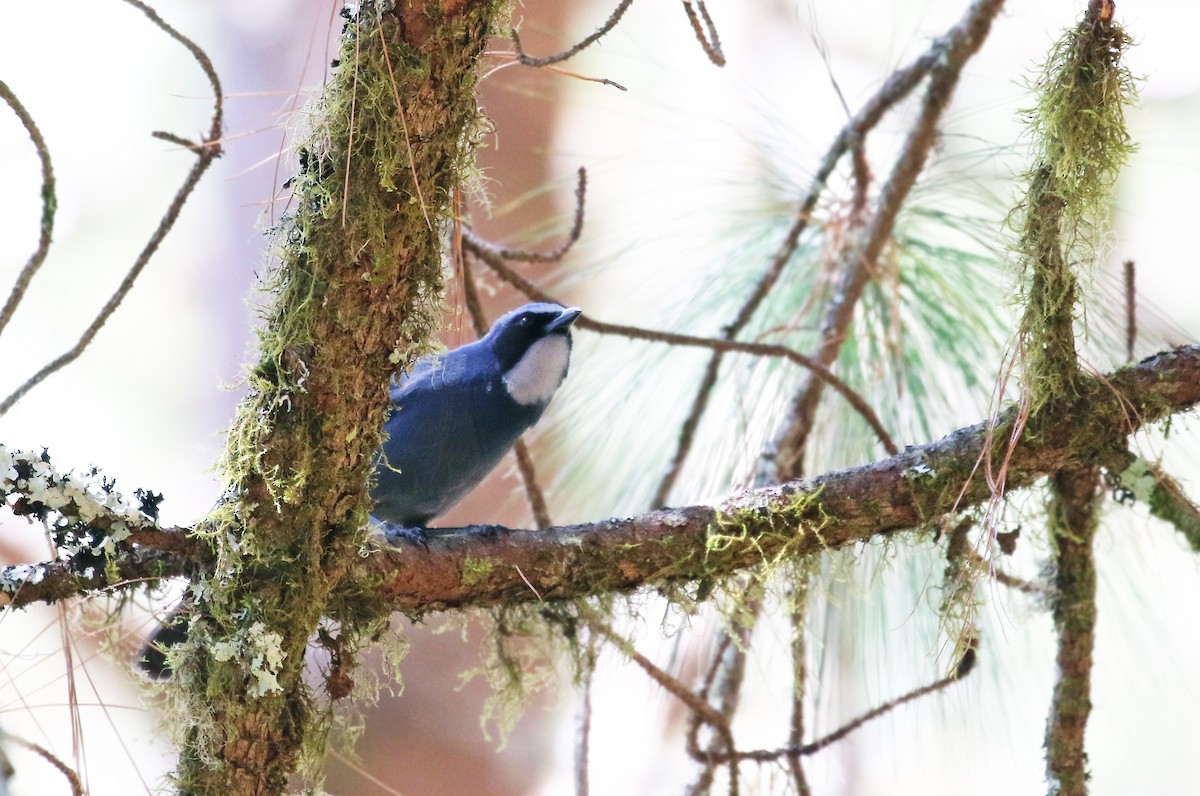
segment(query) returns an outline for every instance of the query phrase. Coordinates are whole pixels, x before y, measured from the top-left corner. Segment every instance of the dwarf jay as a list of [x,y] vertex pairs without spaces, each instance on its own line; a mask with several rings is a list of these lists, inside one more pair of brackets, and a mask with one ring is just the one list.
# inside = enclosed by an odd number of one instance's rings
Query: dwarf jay
[[[385,439],[378,452],[371,495],[376,503],[372,515],[390,539],[403,538],[425,543],[426,537],[420,528],[449,508],[485,478],[522,434],[538,421],[567,374],[571,347],[570,328],[582,310],[549,303],[532,303],[503,315],[483,338],[440,355],[420,358],[409,373],[396,377],[390,389],[392,409],[384,425]],[[163,649],[182,642],[186,634],[185,608],[175,610],[153,636],[138,663],[149,676],[160,679],[170,676]]]
[[392,408],[383,428],[386,437],[379,451],[371,497],[377,502],[371,515],[400,536],[413,536],[405,530],[423,526],[452,506],[483,479],[525,431],[538,421],[567,374],[571,349],[571,326],[582,310],[549,303],[530,303],[502,316],[482,339],[442,354],[420,359],[409,373],[395,380],[390,389]]

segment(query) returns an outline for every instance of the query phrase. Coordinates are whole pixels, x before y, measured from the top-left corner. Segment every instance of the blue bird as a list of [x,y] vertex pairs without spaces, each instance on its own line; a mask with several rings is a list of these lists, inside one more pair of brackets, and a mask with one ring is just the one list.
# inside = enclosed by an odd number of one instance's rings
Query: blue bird
[[571,350],[571,326],[582,310],[549,303],[532,303],[516,309],[501,317],[483,338],[440,355],[420,359],[409,373],[396,379],[390,389],[393,407],[383,427],[386,438],[380,449],[371,496],[376,502],[373,517],[384,525],[388,535],[423,540],[423,534],[416,530],[446,511],[489,474],[521,435],[537,422],[567,375]]
[[[389,539],[403,538],[426,543],[422,527],[449,508],[486,477],[523,433],[538,421],[567,374],[571,349],[570,327],[582,310],[549,303],[532,303],[503,315],[484,338],[440,355],[421,358],[408,374],[396,378],[390,390],[393,407],[383,426],[386,438],[379,450],[371,496],[376,502],[373,517],[382,524]],[[151,678],[162,679],[171,676],[164,650],[185,640],[187,604],[176,609],[154,634],[138,663]]]

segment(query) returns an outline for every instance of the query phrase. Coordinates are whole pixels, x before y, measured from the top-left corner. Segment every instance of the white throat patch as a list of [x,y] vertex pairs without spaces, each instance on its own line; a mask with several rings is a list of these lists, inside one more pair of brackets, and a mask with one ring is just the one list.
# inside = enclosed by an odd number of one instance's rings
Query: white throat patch
[[519,404],[527,406],[548,403],[564,379],[567,368],[570,350],[567,336],[560,334],[552,334],[535,342],[515,365],[502,378],[511,398]]

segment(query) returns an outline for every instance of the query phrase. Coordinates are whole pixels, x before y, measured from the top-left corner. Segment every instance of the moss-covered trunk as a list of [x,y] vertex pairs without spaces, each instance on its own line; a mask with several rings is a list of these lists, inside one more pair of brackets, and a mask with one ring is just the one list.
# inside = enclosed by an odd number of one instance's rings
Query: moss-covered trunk
[[420,355],[434,326],[442,287],[442,245],[456,187],[470,168],[478,117],[475,93],[477,63],[501,4],[494,0],[422,2],[411,0],[385,12],[369,1],[347,19],[334,77],[310,118],[311,136],[300,148],[301,171],[293,183],[292,212],[276,231],[278,266],[269,282],[270,302],[260,334],[261,357],[249,375],[250,391],[231,430],[224,467],[228,494],[204,528],[219,558],[218,577],[199,585],[188,641],[177,663],[183,743],[177,782],[182,793],[241,794],[279,793],[296,770],[319,754],[328,724],[330,699],[307,688],[302,677],[305,649],[323,616],[332,620],[340,665],[334,696],[343,695],[357,642],[387,619],[350,599],[337,602],[353,607],[331,616],[330,600],[348,563],[358,555],[369,505],[366,488],[386,406],[385,385],[394,368]]

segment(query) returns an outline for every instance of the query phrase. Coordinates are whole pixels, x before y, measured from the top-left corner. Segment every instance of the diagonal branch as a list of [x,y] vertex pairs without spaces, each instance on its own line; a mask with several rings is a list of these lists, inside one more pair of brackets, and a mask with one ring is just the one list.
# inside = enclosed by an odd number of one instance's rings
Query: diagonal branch
[[[887,452],[892,455],[899,450],[869,403],[851,387],[822,363],[782,345],[758,343],[747,343],[727,338],[708,338],[604,322],[583,315],[574,326],[604,334],[610,334],[680,346],[712,349],[717,354],[735,352],[786,359],[808,369],[818,380],[828,384],[848,401],[852,407],[870,426]],[[463,247],[489,266],[496,274],[535,301],[558,303],[555,299],[538,288],[530,281],[510,267],[499,254],[500,250],[480,238],[468,229],[463,231]]]
[[123,301],[176,222],[186,202],[207,170],[221,154],[220,140],[223,115],[223,93],[216,71],[206,53],[196,44],[166,22],[152,9],[139,0],[125,0],[131,5],[139,9],[160,29],[189,50],[205,74],[213,90],[214,101],[209,130],[202,142],[187,147],[196,155],[196,159],[154,231],[119,285],[71,348],[44,366],[31,376],[0,403],[0,416],[5,413],[26,394],[48,377],[75,361],[84,351]]
[[[877,260],[892,235],[897,216],[922,171],[938,138],[937,126],[951,98],[965,64],[982,46],[994,18],[1003,6],[1003,0],[976,0],[961,21],[930,48],[936,56],[918,118],[911,129],[861,236],[862,243],[843,254],[846,267],[821,327],[821,344],[815,358],[823,365],[831,366],[836,360],[853,319],[859,298],[874,272]],[[810,375],[798,391],[789,411],[790,420],[775,442],[775,464],[780,478],[791,478],[800,472],[815,414],[825,384]]]
[[[862,108],[840,131],[822,160],[807,192],[796,212],[794,220],[766,270],[731,322],[723,329],[722,338],[733,341],[748,324],[774,287],[796,251],[801,236],[807,228],[818,202],[843,155],[851,151],[861,154],[863,139],[882,119],[890,109],[910,94],[933,69],[954,66],[946,42],[964,41],[977,35],[974,26],[967,22],[982,20],[988,25],[1002,3],[976,3],[962,22],[910,64],[892,74]],[[690,412],[681,429],[675,453],[662,477],[653,502],[657,506],[665,505],[692,447],[695,433],[704,414],[717,379],[724,352],[716,349],[710,358],[695,394]],[[809,378],[810,392],[819,396],[821,380]],[[958,67],[972,54],[972,50],[956,62]],[[861,174],[861,162],[856,158],[856,174]]]
[[42,182],[41,192],[42,210],[37,247],[18,275],[9,296],[0,312],[0,334],[4,330],[22,300],[31,281],[44,262],[49,251],[57,206],[57,199],[54,174],[49,151],[40,129],[27,110],[5,82],[0,80],[0,96],[14,111],[25,128],[41,162]]

